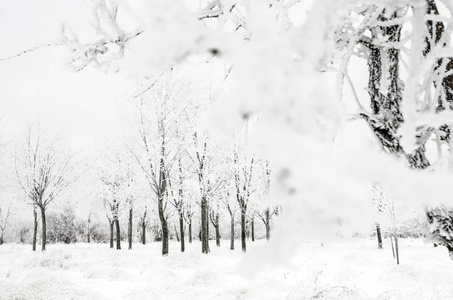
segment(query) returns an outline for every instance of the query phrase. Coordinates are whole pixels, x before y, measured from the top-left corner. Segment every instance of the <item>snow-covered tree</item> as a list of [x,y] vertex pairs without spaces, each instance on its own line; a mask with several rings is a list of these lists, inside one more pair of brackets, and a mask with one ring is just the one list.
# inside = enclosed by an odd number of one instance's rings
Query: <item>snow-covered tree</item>
[[110,229],[110,248],[114,248],[114,228],[116,231],[116,249],[121,250],[121,238],[120,225],[119,221],[121,210],[125,204],[123,189],[125,188],[126,178],[119,171],[119,162],[114,162],[115,167],[113,171],[111,170],[102,172],[100,177],[99,196],[102,200],[105,209],[107,220],[108,218]]
[[[225,195],[221,195],[221,200],[224,204],[228,212],[230,219],[230,250],[234,250],[235,232],[235,221],[236,213],[239,209],[239,206],[236,198],[234,189],[228,188],[227,187],[227,191],[223,194]],[[231,182],[232,186],[233,182]]]
[[[341,79],[346,78],[352,90],[357,107],[356,117],[365,120],[384,151],[406,160],[408,165],[414,169],[427,169],[438,170],[446,167],[451,169],[451,151],[450,136],[451,118],[447,116],[452,108],[453,94],[453,77],[451,73],[453,66],[453,60],[446,54],[451,49],[449,33],[452,27],[451,21],[441,15],[437,0],[425,0],[412,5],[403,1],[394,3],[371,3],[367,4],[358,2],[336,32],[335,41],[341,57],[337,66]],[[370,107],[367,109],[363,103],[368,100],[359,97],[348,73],[349,60],[354,56],[366,59],[368,67],[368,90]],[[438,151],[438,157],[428,156],[426,149],[434,141]],[[445,159],[442,154],[442,148],[445,144],[449,150],[448,163],[444,163]],[[445,13],[451,12],[451,5],[446,5],[443,9]]]
[[[37,228],[36,208],[41,211],[42,231],[42,251],[46,251],[46,210],[60,194],[63,190],[67,188],[76,178],[74,174],[74,165],[71,157],[64,148],[60,139],[58,136],[50,139],[43,134],[39,128],[35,128],[29,127],[23,144],[18,146],[15,159],[15,164],[17,179],[23,191],[30,200],[34,208],[35,222],[35,236]],[[35,239],[33,249],[35,250]]]
[[13,202],[14,201],[10,200],[8,201],[4,201],[0,202],[0,245],[2,245],[4,241],[4,232],[8,225],[8,220],[9,222],[12,214]]
[[169,190],[169,194],[167,197],[171,198],[170,202],[175,208],[177,210],[178,216],[180,234],[180,238],[178,238],[180,242],[180,246],[181,252],[185,252],[185,233],[184,229],[185,203],[184,185],[185,177],[183,172],[182,159],[180,156],[177,163],[177,175],[174,181],[170,178],[168,180],[169,184],[168,188]]
[[216,201],[211,201],[211,205],[209,207],[209,218],[215,230],[216,244],[219,248],[221,244],[220,239],[221,241],[220,227],[221,223],[220,222],[221,212],[220,199],[216,199]]
[[178,168],[179,159],[185,150],[181,141],[187,140],[185,129],[187,125],[184,121],[185,120],[189,102],[183,98],[190,94],[185,83],[175,74],[175,70],[162,75],[162,76],[146,94],[142,95],[138,107],[138,126],[140,137],[140,149],[134,152],[134,154],[144,173],[149,186],[156,196],[158,211],[162,229],[162,254],[167,255],[169,251],[168,244],[169,237],[168,216],[169,212],[167,208],[170,200],[169,196],[169,181],[171,178],[171,172],[173,168]]
[[186,187],[187,188],[185,201],[184,202],[184,219],[188,226],[188,237],[189,243],[192,243],[193,237],[193,224],[194,216],[196,212],[197,197],[198,195],[197,191],[197,187],[194,186],[199,184],[192,179]]
[[445,206],[439,206],[439,207],[427,209],[426,213],[428,221],[428,237],[437,244],[440,245],[445,246],[448,250],[450,258],[453,259],[453,209],[449,208]]
[[246,252],[246,222],[247,210],[249,202],[253,187],[252,186],[252,180],[254,171],[255,163],[255,158],[252,154],[252,157],[244,156],[242,152],[240,157],[239,149],[234,149],[233,157],[234,167],[234,180],[236,191],[235,190],[237,200],[241,215],[241,239],[242,251]]
[[145,206],[142,213],[139,216],[139,227],[141,231],[141,241],[143,245],[146,245],[146,228],[149,226],[150,218],[147,206]]
[[193,163],[193,169],[198,178],[200,199],[199,203],[201,210],[201,230],[202,252],[206,254],[210,252],[209,245],[209,222],[210,206],[211,199],[219,193],[225,188],[228,177],[224,167],[227,159],[220,155],[220,145],[215,145],[208,132],[204,131],[204,132],[195,131],[193,134],[193,145],[192,149],[188,149],[188,153]]
[[262,176],[260,186],[260,190],[259,194],[260,200],[256,202],[256,206],[255,213],[258,217],[263,223],[265,227],[266,239],[269,240],[270,238],[271,221],[274,216],[278,214],[279,207],[276,203],[272,203],[270,197],[270,191],[272,175],[272,171],[270,163],[268,160],[263,160],[263,158],[260,162],[259,167],[262,171]]

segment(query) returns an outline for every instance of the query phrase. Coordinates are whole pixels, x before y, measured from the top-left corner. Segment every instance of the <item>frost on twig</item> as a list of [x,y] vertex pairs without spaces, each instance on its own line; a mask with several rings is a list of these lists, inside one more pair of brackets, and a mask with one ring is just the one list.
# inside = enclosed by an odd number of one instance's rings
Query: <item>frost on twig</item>
[[71,31],[68,27],[64,27],[62,32],[64,44],[72,50],[70,64],[77,72],[92,64],[98,67],[102,67],[110,63],[115,60],[123,57],[127,42],[143,33],[143,30],[138,29],[128,32],[124,31],[119,24],[117,19],[118,13],[118,4],[113,2],[102,0],[96,0],[94,4],[94,14],[96,34],[100,36],[96,41],[87,43],[80,42],[76,34]]
[[4,61],[16,58],[28,53],[32,52],[45,48],[56,46],[61,46],[64,44],[60,42],[52,42],[54,43],[49,43],[32,47],[28,49],[21,51],[18,53],[2,58],[0,58],[0,61]]

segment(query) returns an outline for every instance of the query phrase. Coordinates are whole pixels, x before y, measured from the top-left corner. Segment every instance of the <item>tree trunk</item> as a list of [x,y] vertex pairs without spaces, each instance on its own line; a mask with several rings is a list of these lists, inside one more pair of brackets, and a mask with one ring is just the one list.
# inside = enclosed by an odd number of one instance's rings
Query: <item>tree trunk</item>
[[3,242],[4,234],[4,229],[2,229],[0,235],[0,245],[4,245],[3,244],[4,240]]
[[210,252],[209,245],[209,221],[207,200],[205,196],[203,196],[201,202],[201,229],[202,249],[202,253],[208,254]]
[[34,223],[33,240],[33,251],[36,251],[37,239],[37,232],[38,226],[37,215],[37,211],[35,207],[33,211],[34,219]]
[[20,236],[20,242],[21,244],[25,243],[25,231],[24,233],[23,229],[21,229],[19,234]]
[[164,219],[165,220],[161,221],[162,229],[162,254],[163,256],[167,256],[169,252],[169,233],[167,221]]
[[383,248],[382,245],[382,239],[380,227],[379,223],[376,223],[377,241],[378,239],[378,249],[382,249]]
[[396,255],[397,265],[399,265],[399,253],[398,242],[398,238],[395,233],[395,249]]
[[129,212],[129,216],[128,233],[128,244],[129,242],[128,249],[131,250],[132,248],[132,233],[133,227],[132,223],[133,215],[133,209],[134,208],[130,207]]
[[180,224],[180,242],[181,252],[184,252],[185,250],[185,244],[184,221],[183,214],[181,213],[179,218]]
[[45,251],[46,249],[46,221],[45,208],[43,207],[39,208],[41,209],[42,227],[42,251]]
[[250,226],[250,222],[246,217],[245,223],[246,227],[245,225],[246,232],[245,230],[246,236],[247,241],[249,238],[250,240],[250,231],[251,233]]
[[219,215],[217,212],[216,217],[216,224],[215,228],[216,232],[216,244],[219,248],[221,244],[220,243],[221,236],[220,235],[220,228],[219,219]]
[[115,222],[116,228],[116,248],[117,250],[121,250],[121,235],[119,221],[117,217],[114,222]]
[[142,241],[143,245],[146,245],[146,224],[144,220],[141,225],[142,225]]
[[264,224],[265,222],[266,234],[266,240],[269,241],[270,237],[270,211],[268,208],[265,213],[265,219],[266,217]]
[[180,238],[177,230],[176,225],[174,225],[176,240],[177,238],[177,242],[180,242]]
[[190,219],[189,224],[189,243],[192,243],[192,219]]
[[393,242],[393,238],[391,235],[390,238],[392,250],[393,257],[395,258],[395,252]]
[[230,250],[234,250],[234,241],[235,237],[234,236],[235,232],[234,225],[234,219],[235,218],[231,217],[230,226],[231,226],[230,237]]
[[165,215],[163,204],[163,193],[159,195],[158,196],[158,208],[159,218],[161,222],[162,236],[162,255],[164,256],[168,255],[169,251],[169,233],[168,224]]
[[209,206],[207,202],[206,205],[206,225],[207,241],[209,246],[210,235],[209,232],[210,225],[209,218]]
[[241,233],[242,251],[245,252],[246,252],[246,213],[242,208],[241,211]]
[[91,217],[88,217],[88,221],[87,236],[87,243],[90,243],[91,239],[90,225],[91,221]]
[[254,225],[254,219],[252,216],[251,225],[251,234],[252,242],[256,241],[255,240]]
[[114,222],[113,220],[109,220],[110,230],[110,248],[114,248]]

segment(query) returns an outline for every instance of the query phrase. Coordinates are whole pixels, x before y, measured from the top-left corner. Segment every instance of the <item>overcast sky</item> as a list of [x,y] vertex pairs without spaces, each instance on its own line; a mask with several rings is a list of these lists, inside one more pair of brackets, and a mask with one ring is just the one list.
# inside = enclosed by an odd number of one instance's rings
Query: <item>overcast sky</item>
[[[51,47],[35,51],[7,61],[0,61],[0,112],[7,132],[21,132],[28,122],[39,122],[42,129],[61,131],[70,138],[72,144],[84,146],[99,138],[106,125],[120,108],[121,101],[125,100],[124,88],[133,81],[119,74],[107,74],[101,70],[90,67],[76,74],[68,65],[69,55],[65,47]],[[29,0],[20,1],[10,0],[1,0],[0,5],[0,58],[4,58],[35,46],[56,42],[59,38],[60,30],[64,23],[68,24],[77,32],[84,34],[91,32],[90,22],[91,16],[86,1],[52,0],[35,1]]]

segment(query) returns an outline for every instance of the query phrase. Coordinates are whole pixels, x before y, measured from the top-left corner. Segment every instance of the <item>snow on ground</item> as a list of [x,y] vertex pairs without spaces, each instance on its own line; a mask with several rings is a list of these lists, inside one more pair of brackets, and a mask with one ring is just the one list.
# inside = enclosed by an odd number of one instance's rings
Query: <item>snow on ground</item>
[[[249,252],[244,255],[240,250],[230,251],[228,240],[219,248],[211,243],[211,255],[202,255],[199,241],[187,245],[186,253],[179,253],[179,243],[171,242],[170,254],[167,258],[160,255],[161,243],[152,243],[145,246],[136,243],[133,250],[111,250],[104,244],[49,245],[45,253],[31,251],[31,245],[6,244],[0,247],[0,299],[193,299],[453,299],[453,264],[444,247],[435,247],[420,240],[401,240],[401,264],[397,267],[387,239],[383,250],[376,249],[376,241],[367,239],[353,239],[321,244],[301,243],[297,256],[293,258],[291,266],[274,269],[263,267],[259,273],[252,275],[241,267],[256,247],[265,246],[266,241],[249,242]],[[128,246],[123,242],[123,248]]]

